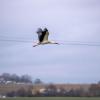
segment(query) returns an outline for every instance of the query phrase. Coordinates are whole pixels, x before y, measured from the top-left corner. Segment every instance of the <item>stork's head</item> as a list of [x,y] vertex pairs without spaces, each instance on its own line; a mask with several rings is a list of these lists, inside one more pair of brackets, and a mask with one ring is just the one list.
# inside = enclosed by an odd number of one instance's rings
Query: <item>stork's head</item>
[[42,33],[42,29],[40,28],[38,28],[37,33]]

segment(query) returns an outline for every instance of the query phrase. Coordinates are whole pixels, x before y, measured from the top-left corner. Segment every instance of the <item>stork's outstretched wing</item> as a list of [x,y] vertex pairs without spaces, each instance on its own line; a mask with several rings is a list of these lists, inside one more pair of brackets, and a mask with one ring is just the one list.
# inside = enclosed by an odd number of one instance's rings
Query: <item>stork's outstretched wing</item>
[[49,33],[47,29],[45,32],[44,30],[45,35],[43,41],[48,41],[48,39]]
[[44,28],[43,32],[41,28],[39,28],[37,32],[39,41],[40,42],[48,41],[48,37],[49,33],[47,29],[48,28]]
[[42,33],[42,29],[40,28],[39,27],[37,31],[38,37],[38,41],[41,42]]

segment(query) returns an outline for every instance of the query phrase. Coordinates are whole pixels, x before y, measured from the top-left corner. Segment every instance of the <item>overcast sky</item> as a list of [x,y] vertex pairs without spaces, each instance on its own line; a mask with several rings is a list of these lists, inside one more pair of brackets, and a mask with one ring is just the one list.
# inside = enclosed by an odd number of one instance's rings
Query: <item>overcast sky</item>
[[[58,40],[58,42],[75,41],[93,43],[99,43],[100,45],[100,0],[0,0],[0,40],[28,40],[30,41],[37,40],[36,30],[40,27],[42,28],[47,27],[50,33],[49,39],[52,40]],[[6,41],[0,41],[0,74],[4,73],[5,72],[19,74],[17,75],[28,74],[30,75],[34,78],[32,79],[39,78],[46,82],[67,83],[87,83],[96,82],[100,81],[100,46],[75,45],[67,45],[63,44],[59,45],[49,45],[41,46],[34,48],[32,47],[33,43],[32,42],[26,43],[22,42]]]

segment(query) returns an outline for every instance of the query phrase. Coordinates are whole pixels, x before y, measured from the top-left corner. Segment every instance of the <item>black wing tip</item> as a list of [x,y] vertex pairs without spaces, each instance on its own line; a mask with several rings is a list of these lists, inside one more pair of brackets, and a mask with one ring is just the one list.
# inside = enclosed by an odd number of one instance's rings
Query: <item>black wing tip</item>
[[37,33],[42,33],[42,28],[38,28],[36,32]]
[[45,26],[44,31],[48,31],[48,30]]

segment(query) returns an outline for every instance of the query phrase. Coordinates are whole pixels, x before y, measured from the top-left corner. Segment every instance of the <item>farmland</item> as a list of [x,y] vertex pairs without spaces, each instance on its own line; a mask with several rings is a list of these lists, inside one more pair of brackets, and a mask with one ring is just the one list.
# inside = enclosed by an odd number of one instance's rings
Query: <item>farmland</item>
[[18,97],[16,98],[4,98],[6,99],[2,98],[4,99],[1,98],[0,100],[100,100],[100,97]]

